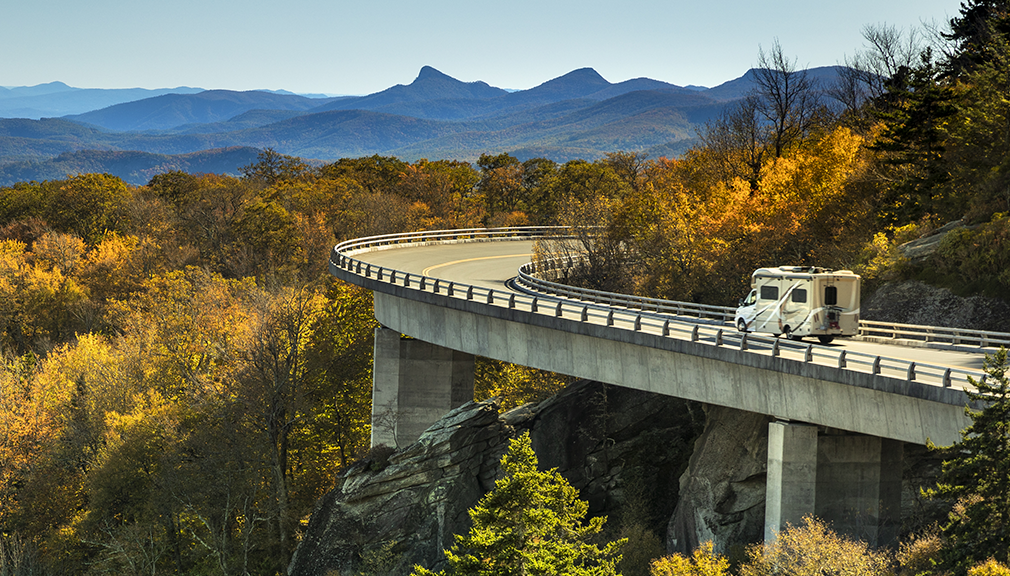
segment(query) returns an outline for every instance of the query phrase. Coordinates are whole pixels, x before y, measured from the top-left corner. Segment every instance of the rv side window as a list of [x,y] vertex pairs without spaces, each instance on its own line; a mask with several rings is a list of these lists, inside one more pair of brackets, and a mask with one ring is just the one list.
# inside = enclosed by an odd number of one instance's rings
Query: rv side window
[[765,285],[760,288],[760,300],[778,300],[778,287],[771,285]]
[[801,303],[807,303],[807,290],[798,288],[793,290],[791,297],[792,302]]
[[833,306],[837,304],[837,287],[833,286],[829,286],[825,288],[825,305]]

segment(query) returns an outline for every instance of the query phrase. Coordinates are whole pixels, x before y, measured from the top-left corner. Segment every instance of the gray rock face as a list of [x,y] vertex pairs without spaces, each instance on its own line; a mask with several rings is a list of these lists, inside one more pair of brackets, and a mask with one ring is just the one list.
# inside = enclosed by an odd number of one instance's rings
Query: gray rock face
[[910,281],[882,286],[862,303],[861,319],[878,321],[1010,332],[1010,305],[1001,300],[982,296],[962,297],[956,296],[946,289],[933,287],[921,282]]
[[[661,535],[677,501],[679,482],[700,427],[700,407],[693,414],[688,404],[681,400],[584,381],[537,406],[524,406],[499,416],[495,402],[469,403],[452,411],[422,434],[417,443],[391,454],[384,464],[379,450],[372,450],[376,456],[355,465],[338,478],[337,487],[320,500],[289,568],[290,576],[333,574],[408,575],[415,564],[437,569],[443,562],[442,550],[453,544],[453,534],[466,532],[470,525],[468,511],[494,485],[500,460],[510,439],[528,429],[542,469],[555,468],[590,502],[590,515],[606,514],[613,529],[623,522],[634,522]],[[622,517],[621,510],[634,511]]]
[[714,406],[705,406],[706,424],[704,432],[697,440],[688,471],[681,478],[680,499],[667,530],[667,551],[689,554],[701,543],[712,540],[717,553],[726,554],[732,547],[762,541],[764,534],[765,484],[769,416]]
[[904,257],[912,261],[920,261],[927,258],[936,252],[945,236],[950,232],[965,227],[960,219],[949,223],[927,235],[924,237],[904,243],[898,247],[899,250]]
[[467,508],[493,485],[500,449],[510,432],[498,416],[497,406],[492,402],[475,403],[471,402],[451,412],[425,432],[416,443],[391,455],[385,463],[378,458],[361,462],[349,469],[338,482],[338,486],[320,500],[289,568],[291,575],[355,574],[361,571],[394,574],[409,574],[415,564],[430,566],[440,559],[442,548],[452,544],[452,534],[467,529],[469,522]]

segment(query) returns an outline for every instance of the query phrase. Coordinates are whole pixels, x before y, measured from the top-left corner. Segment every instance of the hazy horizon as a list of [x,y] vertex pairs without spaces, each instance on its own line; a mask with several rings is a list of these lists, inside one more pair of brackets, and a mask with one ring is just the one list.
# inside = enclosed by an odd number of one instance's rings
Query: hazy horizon
[[481,81],[510,90],[528,89],[578,68],[592,67],[613,84],[642,76],[679,85],[714,86],[739,76],[756,63],[759,47],[769,48],[778,38],[786,55],[805,68],[835,65],[862,47],[862,27],[885,22],[902,28],[917,27],[924,21],[944,22],[958,12],[959,0],[855,0],[845,5],[788,0],[760,4],[738,0],[704,3],[650,0],[629,6],[594,0],[588,2],[519,0],[506,7],[448,0],[417,4],[393,0],[374,3],[293,0],[282,7],[266,0],[252,0],[240,6],[223,0],[181,0],[173,4],[135,3],[101,0],[86,4],[64,0],[14,3],[5,10],[5,57],[0,69],[0,83],[5,86],[31,86],[56,81],[83,88],[190,87],[235,90],[286,90],[297,93],[364,95],[413,80],[421,66],[429,65],[463,82]]

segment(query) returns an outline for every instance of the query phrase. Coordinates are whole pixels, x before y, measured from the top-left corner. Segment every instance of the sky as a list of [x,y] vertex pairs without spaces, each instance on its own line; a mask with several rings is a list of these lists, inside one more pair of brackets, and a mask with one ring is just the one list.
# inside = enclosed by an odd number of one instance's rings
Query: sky
[[298,93],[365,94],[412,82],[425,64],[464,82],[481,80],[505,89],[528,89],[578,68],[591,67],[612,83],[645,76],[679,85],[714,86],[743,75],[776,40],[799,68],[834,65],[861,49],[863,26],[884,23],[910,29],[931,21],[943,24],[958,11],[960,0],[849,0],[845,2],[814,0],[577,0],[516,0],[490,2],[483,0],[241,0],[11,0],[0,12],[0,86],[29,86],[58,80],[82,88],[169,88],[183,86],[228,90],[283,89]]

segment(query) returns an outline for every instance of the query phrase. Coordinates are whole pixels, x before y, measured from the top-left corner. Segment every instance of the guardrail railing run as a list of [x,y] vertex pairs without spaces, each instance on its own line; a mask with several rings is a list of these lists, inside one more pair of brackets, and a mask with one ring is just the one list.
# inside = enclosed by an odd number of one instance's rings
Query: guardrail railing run
[[[572,320],[677,339],[840,369],[948,387],[956,386],[970,388],[967,376],[984,380],[985,374],[979,371],[935,365],[761,335],[739,332],[724,325],[728,308],[667,301],[574,288],[536,278],[534,265],[523,266],[516,280],[526,291],[520,294],[509,290],[497,290],[376,266],[353,257],[361,253],[409,244],[472,242],[529,238],[556,237],[565,228],[551,227],[516,228],[446,230],[376,236],[348,241],[335,246],[330,259],[331,269],[339,269],[363,278],[452,298]],[[711,319],[712,323],[699,322],[694,318]],[[686,316],[693,317],[689,320],[679,319]]]
[[516,281],[517,287],[527,292],[551,294],[561,297],[626,308],[715,321],[732,325],[736,309],[729,307],[674,301],[600,291],[566,285],[541,278],[536,275],[571,268],[572,262],[567,259],[552,259],[545,262],[531,262],[520,267]]
[[1006,346],[1010,346],[1010,334],[999,332],[954,328],[914,325],[875,321],[861,320],[859,327],[859,334],[863,336],[945,343],[956,345],[975,346],[983,348]]

